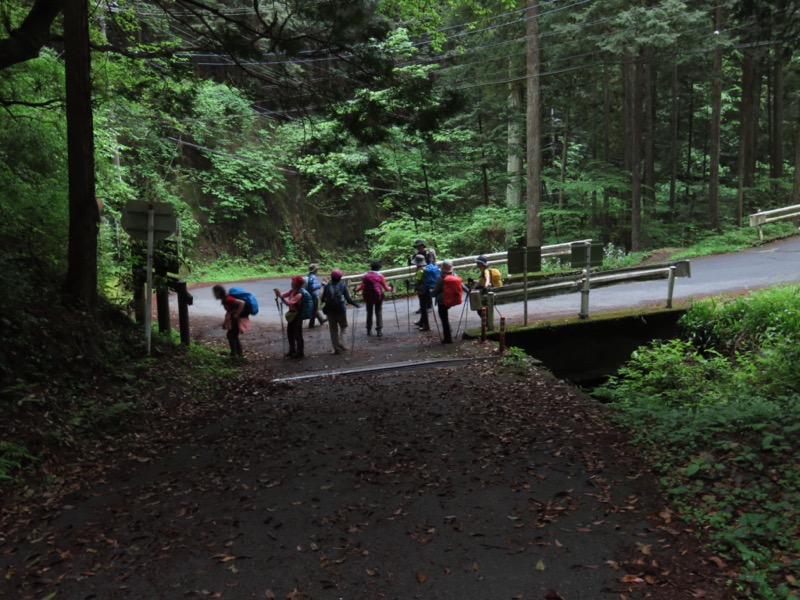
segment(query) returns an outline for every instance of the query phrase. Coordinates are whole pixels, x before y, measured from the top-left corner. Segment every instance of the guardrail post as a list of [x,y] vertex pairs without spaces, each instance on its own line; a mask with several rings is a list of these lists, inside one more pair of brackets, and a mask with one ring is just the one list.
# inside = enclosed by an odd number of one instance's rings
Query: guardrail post
[[758,225],[757,227],[760,241],[764,242],[764,239],[762,225]]
[[494,332],[494,312],[495,296],[493,292],[486,293],[486,307],[487,311],[486,315],[487,325],[487,329]]
[[669,268],[668,285],[668,290],[666,308],[673,308],[673,299],[676,274],[677,267],[673,265]]
[[584,282],[583,287],[581,290],[581,307],[579,315],[579,318],[586,319],[589,317],[589,305],[590,283],[591,255],[591,242],[586,242],[586,265],[584,269]]
[[501,355],[505,353],[506,349],[506,342],[505,335],[506,325],[506,321],[505,317],[500,317],[499,342],[499,352]]
[[480,310],[481,322],[481,339],[480,337],[481,342],[486,342],[486,336],[487,314],[487,308],[482,306]]
[[[524,314],[523,325],[527,327],[528,323],[528,260],[527,262],[528,248],[523,246],[523,272],[524,306]],[[501,318],[501,324],[503,321]]]

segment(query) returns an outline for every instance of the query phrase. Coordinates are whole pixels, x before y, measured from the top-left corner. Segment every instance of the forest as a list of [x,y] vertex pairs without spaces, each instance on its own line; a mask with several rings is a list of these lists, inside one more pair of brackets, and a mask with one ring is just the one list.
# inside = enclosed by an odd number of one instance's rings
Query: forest
[[[800,202],[800,105],[797,101],[799,14],[795,0],[641,1],[550,0],[541,2],[454,0],[438,3],[392,0],[348,2],[91,1],[83,34],[67,18],[83,4],[57,0],[9,0],[0,7],[0,204],[4,267],[34,260],[84,301],[95,302],[96,280],[102,290],[118,288],[130,272],[132,243],[119,227],[121,210],[128,199],[169,202],[180,216],[182,256],[188,268],[221,261],[286,269],[309,260],[357,263],[378,256],[388,265],[405,259],[411,238],[424,237],[444,255],[503,249],[526,239],[532,245],[592,237],[625,251],[686,246],[713,232],[745,227],[748,213]],[[84,34],[91,52],[84,57],[84,80],[70,104],[69,41]],[[77,145],[88,149],[83,165],[66,160],[71,121]]]
[[[1,0],[0,7],[0,313],[0,492],[0,563],[6,584],[39,599],[41,581],[83,587],[97,573],[98,598],[131,576],[123,562],[76,566],[88,547],[65,527],[63,548],[33,528],[32,511],[53,511],[122,467],[161,469],[158,454],[224,413],[227,425],[243,413],[262,429],[231,433],[213,451],[218,477],[192,491],[212,503],[226,501],[226,489],[214,487],[260,443],[265,456],[295,423],[318,423],[317,457],[360,439],[361,432],[339,427],[367,419],[346,380],[337,383],[348,417],[327,420],[327,397],[314,393],[302,404],[268,377],[287,374],[277,354],[279,324],[269,322],[250,363],[231,363],[212,342],[180,347],[167,335],[157,336],[153,356],[142,357],[141,328],[132,324],[131,293],[144,250],[121,226],[128,200],[168,203],[179,218],[180,277],[194,283],[297,274],[311,262],[358,273],[376,258],[386,267],[405,265],[414,239],[423,238],[442,258],[591,238],[604,244],[606,256],[627,264],[697,246],[710,253],[759,243],[747,215],[800,202],[800,0]],[[416,389],[400,376],[385,392],[400,409],[370,408],[397,437],[383,474],[394,474],[411,438],[427,453],[441,433],[484,470],[504,447],[524,469],[502,488],[520,496],[531,476],[528,427],[545,425],[553,430],[551,456],[589,456],[586,478],[603,484],[609,457],[623,461],[621,490],[638,489],[611,512],[646,515],[664,547],[635,541],[636,560],[605,563],[625,589],[678,589],[664,598],[706,597],[797,598],[800,590],[797,341],[800,336],[800,288],[794,287],[686,304],[676,337],[643,347],[594,394],[609,405],[587,409],[584,397],[535,368],[521,350],[507,353],[459,403],[440,403],[458,425],[458,440],[409,395]],[[349,558],[359,573],[343,585],[388,585],[389,597],[412,597],[436,576],[419,571],[407,580],[414,592],[398,595],[392,571],[384,579],[362,547]],[[409,325],[407,338],[397,337],[386,356],[440,357]],[[557,489],[541,511],[568,511],[603,495],[594,486],[580,501]],[[256,468],[227,490],[263,489],[269,503],[281,482],[262,480]],[[534,510],[500,516],[509,541],[533,518]],[[317,558],[321,537],[305,550],[326,577],[346,559]],[[108,530],[98,519],[96,542],[126,529],[125,513],[114,513]],[[234,537],[213,558],[235,579]],[[411,458],[404,464],[410,487],[431,474]],[[168,527],[195,513],[175,495]],[[557,577],[550,561],[524,566],[537,577]],[[291,586],[276,596],[270,587],[256,597],[311,598]],[[796,235],[796,223],[780,223],[766,233],[771,237]],[[373,451],[370,442],[342,454],[348,462]],[[28,543],[48,545],[30,552],[28,564],[14,562]],[[437,529],[426,524],[412,541],[429,543]],[[481,360],[494,349],[461,344]],[[355,385],[364,396],[376,395],[368,378]],[[140,560],[148,569],[171,549],[158,541],[157,561]],[[643,507],[653,499],[670,505],[660,513]],[[483,579],[476,559],[461,570]],[[379,472],[371,462],[356,488]],[[370,524],[361,522],[340,527],[350,535]],[[460,533],[453,515],[441,527]],[[293,447],[311,442],[303,429]],[[601,570],[587,562],[581,577]],[[591,527],[606,522],[599,508]],[[543,412],[528,398],[543,398]]]

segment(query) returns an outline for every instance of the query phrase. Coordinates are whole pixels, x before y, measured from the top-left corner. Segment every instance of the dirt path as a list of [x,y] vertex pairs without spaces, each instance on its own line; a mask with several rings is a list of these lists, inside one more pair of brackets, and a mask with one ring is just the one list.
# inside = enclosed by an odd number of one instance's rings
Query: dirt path
[[[345,358],[326,353],[327,327],[307,334],[311,360],[277,360],[278,331],[256,327],[246,340],[247,363],[211,411],[135,457],[108,456],[108,462],[123,461],[64,497],[34,498],[4,511],[0,539],[0,597],[40,600],[101,598],[350,599],[480,599],[724,598],[716,566],[698,556],[693,532],[675,521],[651,475],[609,420],[604,408],[539,369],[515,374],[486,359],[487,347],[465,341],[443,352],[434,334],[397,334],[386,338],[356,338],[356,352]],[[466,366],[275,383],[275,377],[348,366],[437,358],[445,356],[474,357],[476,362]],[[209,320],[204,331],[222,341],[217,321]]]

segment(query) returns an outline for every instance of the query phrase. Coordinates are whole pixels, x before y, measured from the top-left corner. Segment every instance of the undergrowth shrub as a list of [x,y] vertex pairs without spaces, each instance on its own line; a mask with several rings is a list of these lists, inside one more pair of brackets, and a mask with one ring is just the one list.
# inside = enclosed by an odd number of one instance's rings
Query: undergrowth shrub
[[633,444],[644,450],[685,518],[707,532],[712,551],[737,564],[739,572],[733,583],[740,597],[770,600],[791,597],[791,582],[800,579],[800,422],[800,379],[796,373],[800,352],[800,286],[785,286],[730,300],[704,300],[693,305],[682,320],[683,339],[655,342],[639,351],[599,393],[612,401],[619,421],[629,430]]

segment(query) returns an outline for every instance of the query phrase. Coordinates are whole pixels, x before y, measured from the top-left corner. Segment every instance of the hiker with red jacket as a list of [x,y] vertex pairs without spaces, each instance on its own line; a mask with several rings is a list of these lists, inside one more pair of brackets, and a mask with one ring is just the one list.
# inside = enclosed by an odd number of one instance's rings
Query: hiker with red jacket
[[227,293],[226,289],[221,285],[215,285],[212,289],[215,298],[220,301],[226,312],[225,318],[223,324],[223,329],[227,330],[227,336],[232,358],[242,358],[243,352],[240,340],[240,334],[248,330],[250,326],[249,320],[247,316],[243,316],[246,306],[245,302]]
[[469,292],[469,288],[462,283],[462,279],[453,272],[453,265],[451,260],[443,260],[442,265],[441,274],[437,281],[432,293],[438,307],[438,313],[442,324],[443,344],[452,344],[453,342],[449,318],[449,309],[455,306],[462,304],[463,300],[462,292]]
[[371,335],[373,320],[373,312],[374,312],[376,331],[377,337],[382,337],[383,322],[382,315],[382,307],[384,296],[384,291],[392,291],[393,287],[389,286],[386,281],[384,276],[379,272],[382,266],[381,262],[376,260],[371,262],[369,271],[362,276],[361,283],[353,290],[361,293],[367,308],[367,335]]

